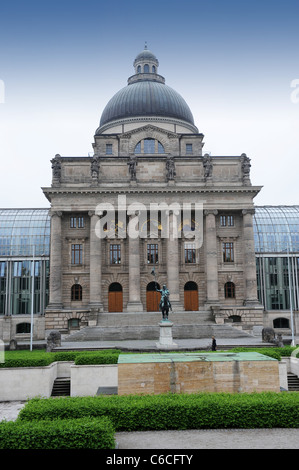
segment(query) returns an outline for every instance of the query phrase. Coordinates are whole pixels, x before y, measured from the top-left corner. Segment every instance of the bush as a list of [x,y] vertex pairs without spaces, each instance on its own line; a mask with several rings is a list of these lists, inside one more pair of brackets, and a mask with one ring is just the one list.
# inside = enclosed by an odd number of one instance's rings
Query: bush
[[295,392],[282,393],[265,392],[248,394],[212,393],[182,394],[116,396],[78,397],[54,399],[34,399],[29,401],[21,411],[17,420],[23,421],[47,419],[47,420],[80,418],[88,416],[93,417],[100,417],[105,416],[111,420],[116,431],[166,430],[193,429],[246,428],[268,428],[277,427],[294,428],[299,427],[299,394]]
[[[121,352],[120,350],[113,349],[111,350],[89,351],[71,351],[51,352],[47,352],[44,350],[26,351],[9,351],[5,352],[5,363],[0,363],[0,367],[4,368],[15,367],[36,367],[47,366],[56,361],[72,361],[78,364],[114,364],[118,362],[118,357]],[[96,355],[98,359],[95,358]]]
[[78,365],[104,364],[117,364],[118,362],[119,353],[117,352],[95,352],[92,354],[86,354],[82,353],[82,354],[76,356],[75,360],[75,364]]
[[16,421],[0,422],[0,449],[111,449],[115,448],[114,429],[111,422],[106,418],[87,418],[68,420],[55,420],[49,421],[45,420],[37,421]]

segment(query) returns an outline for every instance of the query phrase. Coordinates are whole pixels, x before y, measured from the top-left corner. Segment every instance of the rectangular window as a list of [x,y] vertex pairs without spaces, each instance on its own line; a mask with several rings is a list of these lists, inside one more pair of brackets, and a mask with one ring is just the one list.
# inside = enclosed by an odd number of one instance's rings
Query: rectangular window
[[220,218],[220,226],[222,227],[226,227],[226,226],[230,227],[234,226],[234,216],[232,215],[221,215]]
[[186,154],[191,154],[193,153],[193,149],[192,144],[186,144]]
[[110,264],[120,264],[121,262],[121,245],[112,244],[114,245],[110,245]]
[[223,244],[223,262],[233,262],[234,260],[234,247],[232,242],[226,242],[224,243]]
[[84,217],[82,216],[78,216],[74,217],[70,217],[70,228],[84,228]]
[[196,253],[195,244],[193,243],[186,243],[185,246],[185,263],[196,263]]
[[112,155],[112,144],[106,144],[106,155]]
[[147,247],[147,260],[148,264],[157,264],[158,262],[158,244],[148,244]]
[[82,244],[72,244],[71,249],[71,263],[75,265],[82,264],[83,247]]

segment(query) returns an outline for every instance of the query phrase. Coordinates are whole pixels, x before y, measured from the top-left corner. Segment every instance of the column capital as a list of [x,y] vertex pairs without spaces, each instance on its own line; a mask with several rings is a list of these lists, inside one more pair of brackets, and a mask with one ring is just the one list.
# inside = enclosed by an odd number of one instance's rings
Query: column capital
[[242,215],[248,215],[246,214],[254,215],[255,213],[255,209],[253,208],[249,209],[243,209],[242,211]]
[[50,210],[49,213],[49,214],[51,217],[56,216],[60,218],[62,217],[63,212],[61,211]]
[[204,214],[205,216],[210,215],[212,215],[217,216],[218,214],[218,210],[216,209],[206,209],[205,211],[204,209]]

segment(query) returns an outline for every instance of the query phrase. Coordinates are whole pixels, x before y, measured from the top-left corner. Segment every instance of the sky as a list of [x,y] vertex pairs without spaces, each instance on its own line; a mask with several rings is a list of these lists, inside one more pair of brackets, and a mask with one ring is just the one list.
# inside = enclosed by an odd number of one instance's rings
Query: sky
[[197,128],[204,136],[204,151],[219,156],[240,155],[245,152],[251,160],[251,184],[264,187],[254,201],[258,205],[298,205],[299,199],[299,0],[253,0],[249,2],[232,0],[136,1],[54,0],[50,2],[12,1],[1,4],[0,14],[0,208],[23,208],[50,207],[41,189],[51,185],[52,172],[50,160],[58,153],[64,156],[92,156],[92,145],[102,112],[109,99],[119,90],[127,85],[127,79],[134,73],[133,61],[146,42],[159,61],[159,73],[165,77],[166,84],[182,95],[192,111]]

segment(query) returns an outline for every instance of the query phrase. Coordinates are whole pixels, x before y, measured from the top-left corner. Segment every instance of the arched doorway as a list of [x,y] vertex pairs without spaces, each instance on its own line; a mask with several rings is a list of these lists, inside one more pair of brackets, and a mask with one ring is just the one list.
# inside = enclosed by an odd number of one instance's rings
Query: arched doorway
[[161,295],[158,291],[157,293],[155,288],[160,289],[160,285],[159,284],[154,282],[150,282],[147,286],[146,299],[147,310],[148,312],[155,311],[159,311],[159,306]]
[[122,288],[121,284],[117,283],[113,283],[109,285],[108,300],[108,311],[111,312],[122,312],[123,310],[123,295]]
[[190,281],[185,284],[184,289],[184,307],[186,311],[197,311],[198,309],[198,287],[196,283],[192,281]]

